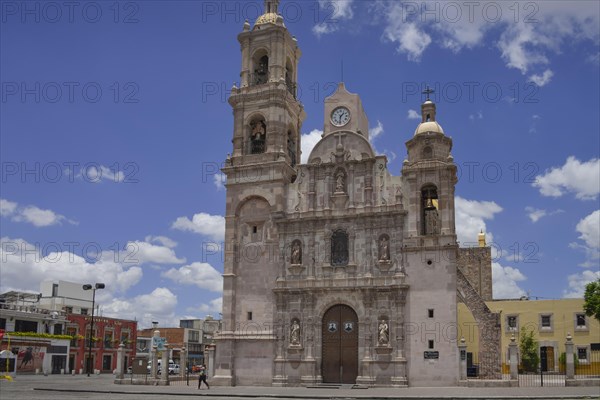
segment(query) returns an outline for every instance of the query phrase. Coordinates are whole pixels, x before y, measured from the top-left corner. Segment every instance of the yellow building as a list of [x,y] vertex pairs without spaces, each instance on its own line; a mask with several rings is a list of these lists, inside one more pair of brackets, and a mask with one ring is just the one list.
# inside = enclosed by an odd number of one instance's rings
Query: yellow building
[[[487,305],[492,312],[500,313],[501,331],[502,366],[504,373],[508,373],[507,359],[508,355],[508,346],[513,335],[518,345],[523,326],[528,331],[533,330],[535,337],[539,344],[540,366],[543,371],[558,372],[562,369],[559,362],[560,355],[565,352],[565,344],[568,333],[572,336],[574,345],[574,353],[577,359],[578,372],[585,373],[586,369],[600,370],[600,355],[600,323],[592,317],[586,316],[583,310],[584,299],[536,300],[517,299],[513,300],[494,300],[486,301]],[[476,364],[480,363],[479,348],[479,334],[476,323],[471,313],[463,303],[459,303],[458,307],[459,337],[464,337],[467,347],[469,363]]]

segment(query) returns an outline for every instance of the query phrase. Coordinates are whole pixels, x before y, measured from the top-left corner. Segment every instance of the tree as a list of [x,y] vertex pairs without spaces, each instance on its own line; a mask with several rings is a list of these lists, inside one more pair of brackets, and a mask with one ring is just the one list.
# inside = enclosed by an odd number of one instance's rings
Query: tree
[[587,316],[593,317],[600,322],[600,278],[594,282],[589,282],[586,286],[584,297],[584,304],[583,308]]
[[527,372],[536,372],[538,367],[539,362],[538,347],[538,342],[535,338],[533,329],[528,332],[524,326],[521,331],[520,343],[521,363],[523,370]]

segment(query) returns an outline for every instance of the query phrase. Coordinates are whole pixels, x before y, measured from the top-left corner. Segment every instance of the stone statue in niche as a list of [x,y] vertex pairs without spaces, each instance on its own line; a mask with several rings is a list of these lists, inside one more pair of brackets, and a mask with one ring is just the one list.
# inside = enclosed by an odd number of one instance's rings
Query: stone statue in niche
[[384,236],[380,238],[379,245],[379,261],[387,262],[390,261],[389,241],[387,237],[388,236]]
[[296,241],[292,244],[291,255],[291,264],[294,265],[301,265],[302,263],[302,251],[300,243]]
[[345,193],[345,177],[343,172],[342,171],[338,171],[335,178],[336,178],[336,184],[335,193]]
[[251,136],[252,140],[264,140],[266,133],[266,126],[264,122],[262,121],[256,121],[251,124],[252,132]]
[[290,328],[290,344],[295,346],[299,346],[300,344],[300,326],[297,320],[293,320],[292,324]]
[[439,216],[438,211],[434,204],[431,198],[428,198],[426,203],[425,212],[425,235],[434,235],[439,234]]
[[378,337],[378,341],[379,345],[387,345],[389,342],[389,328],[388,324],[386,320],[382,319],[379,324],[378,331],[379,332]]

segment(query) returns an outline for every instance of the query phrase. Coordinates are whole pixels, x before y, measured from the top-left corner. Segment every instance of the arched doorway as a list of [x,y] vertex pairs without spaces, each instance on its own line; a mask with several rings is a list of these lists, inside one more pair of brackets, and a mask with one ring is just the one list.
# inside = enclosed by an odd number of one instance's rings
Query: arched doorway
[[340,304],[332,307],[325,312],[322,323],[322,372],[323,382],[328,383],[355,383],[358,372],[358,317],[354,310],[349,306]]

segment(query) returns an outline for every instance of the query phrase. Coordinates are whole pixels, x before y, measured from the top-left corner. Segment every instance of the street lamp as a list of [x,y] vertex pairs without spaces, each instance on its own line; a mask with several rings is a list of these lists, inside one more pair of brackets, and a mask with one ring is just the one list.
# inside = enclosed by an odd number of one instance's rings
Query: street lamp
[[90,332],[90,336],[88,346],[89,350],[88,351],[87,374],[88,377],[90,377],[90,372],[92,365],[92,344],[94,321],[95,296],[96,290],[105,288],[105,283],[95,283],[95,286],[88,284],[83,285],[83,290],[93,290],[92,310],[91,319]]

